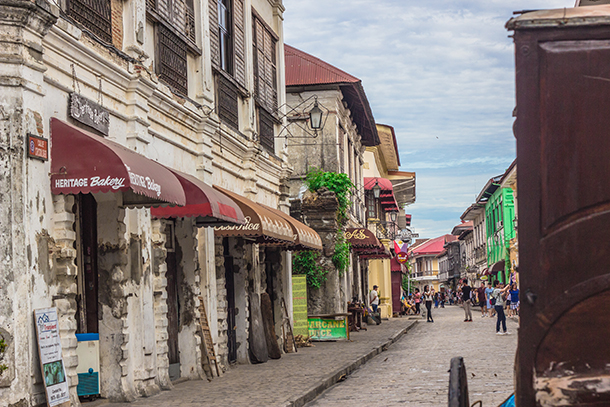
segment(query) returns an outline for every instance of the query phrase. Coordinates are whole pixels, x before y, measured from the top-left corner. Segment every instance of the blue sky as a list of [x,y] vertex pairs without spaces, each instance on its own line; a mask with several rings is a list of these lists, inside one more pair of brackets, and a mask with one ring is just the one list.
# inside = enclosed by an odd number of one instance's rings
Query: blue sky
[[416,2],[411,0],[284,0],[284,32],[285,42],[319,58],[361,79],[375,118],[376,122],[393,126],[396,132],[403,170],[417,172],[417,201],[406,209],[413,215],[412,227],[422,237],[434,237],[450,232],[462,213],[474,200],[488,179],[505,171],[515,157],[515,141],[512,131],[514,100],[514,54],[512,41],[504,26],[514,11],[570,7],[574,6],[574,0],[428,0]]

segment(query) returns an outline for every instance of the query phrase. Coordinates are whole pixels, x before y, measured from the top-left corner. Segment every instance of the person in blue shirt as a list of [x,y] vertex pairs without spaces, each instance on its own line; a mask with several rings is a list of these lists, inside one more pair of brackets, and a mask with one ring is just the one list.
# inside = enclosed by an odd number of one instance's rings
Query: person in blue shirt
[[495,307],[491,305],[491,295],[493,291],[492,285],[491,281],[487,282],[488,286],[485,290],[486,297],[487,301],[487,309],[489,312],[489,317],[493,317],[495,314]]
[[516,285],[517,284],[512,283],[509,291],[510,295],[511,303],[510,305],[509,316],[518,316],[519,314],[519,290]]

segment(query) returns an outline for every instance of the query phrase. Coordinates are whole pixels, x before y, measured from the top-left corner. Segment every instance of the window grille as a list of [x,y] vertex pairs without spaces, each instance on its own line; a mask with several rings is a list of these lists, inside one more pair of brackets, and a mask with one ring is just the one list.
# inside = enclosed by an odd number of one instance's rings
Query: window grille
[[268,113],[265,109],[259,108],[259,130],[260,144],[270,152],[274,152],[274,121],[272,115]]
[[111,6],[110,0],[68,0],[68,15],[80,23],[103,41],[112,44]]
[[218,81],[218,100],[217,102],[219,118],[225,123],[236,129],[239,129],[238,113],[238,89],[233,83],[222,75],[217,75]]
[[183,94],[188,94],[187,67],[187,45],[178,36],[161,24],[157,24],[158,48],[158,74],[160,78],[177,91]]

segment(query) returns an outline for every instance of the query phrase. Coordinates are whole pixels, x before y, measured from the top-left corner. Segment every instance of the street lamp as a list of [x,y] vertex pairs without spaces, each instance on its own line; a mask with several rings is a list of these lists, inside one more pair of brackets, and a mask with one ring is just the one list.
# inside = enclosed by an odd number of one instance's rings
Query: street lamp
[[398,212],[396,211],[391,211],[390,214],[390,218],[393,224],[394,223],[395,223],[397,219]]
[[309,115],[311,128],[315,131],[320,130],[322,126],[322,121],[323,111],[319,108],[318,104],[317,99],[315,99],[313,108],[310,110]]
[[379,199],[380,197],[381,188],[378,183],[377,179],[375,182],[375,184],[372,189],[373,193],[375,199]]

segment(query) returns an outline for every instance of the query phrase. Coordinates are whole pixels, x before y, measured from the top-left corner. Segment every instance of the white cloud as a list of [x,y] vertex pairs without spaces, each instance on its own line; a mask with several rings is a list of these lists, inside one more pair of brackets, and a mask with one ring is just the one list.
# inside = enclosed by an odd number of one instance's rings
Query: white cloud
[[392,125],[395,129],[401,153],[402,170],[417,170],[417,203],[413,206],[415,227],[438,235],[449,232],[459,221],[459,216],[491,176],[501,174],[515,156],[515,141],[512,131],[514,100],[514,49],[504,25],[514,10],[573,7],[573,0],[432,0],[421,2],[398,0],[284,0],[285,11],[284,34],[287,43],[314,55],[361,79],[377,122]]

